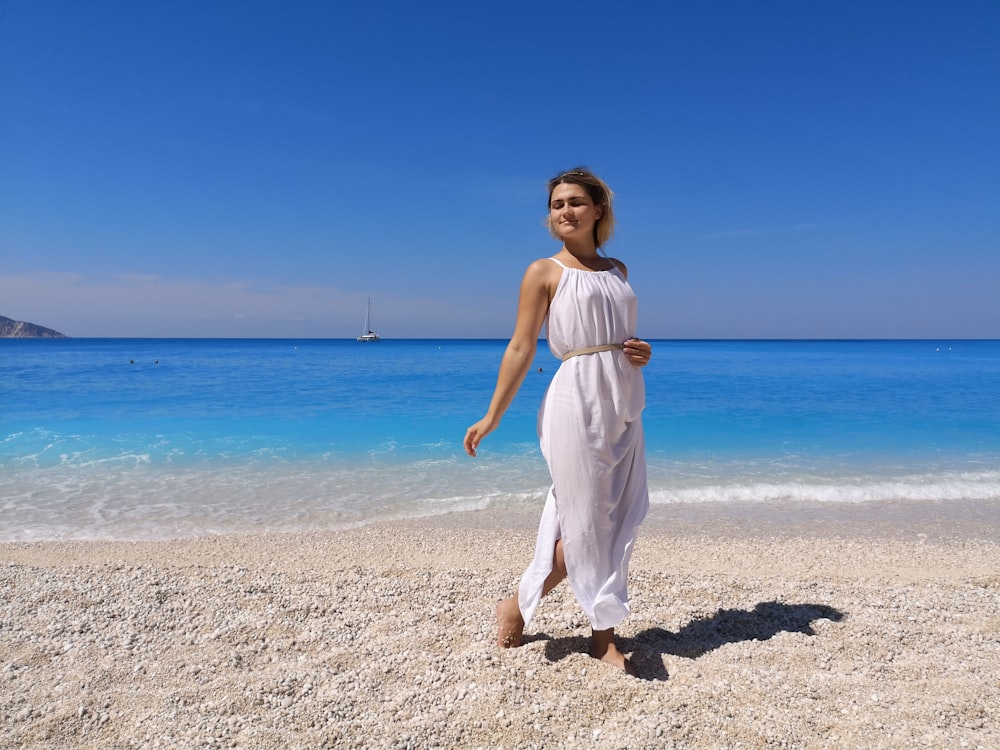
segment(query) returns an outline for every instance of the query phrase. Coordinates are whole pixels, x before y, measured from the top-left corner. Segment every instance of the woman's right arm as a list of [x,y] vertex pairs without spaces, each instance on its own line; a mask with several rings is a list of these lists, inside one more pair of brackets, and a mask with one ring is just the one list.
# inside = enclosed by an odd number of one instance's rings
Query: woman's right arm
[[522,279],[515,330],[502,358],[495,390],[485,416],[467,429],[464,441],[465,451],[475,458],[479,442],[497,427],[517,392],[533,361],[537,347],[537,343],[561,269],[553,263],[539,260],[529,266]]

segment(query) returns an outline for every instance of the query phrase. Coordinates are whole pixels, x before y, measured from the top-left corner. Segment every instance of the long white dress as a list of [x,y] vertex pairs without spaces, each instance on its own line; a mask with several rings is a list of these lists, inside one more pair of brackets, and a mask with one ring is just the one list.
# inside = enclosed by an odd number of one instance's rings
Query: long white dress
[[[526,625],[530,622],[541,599],[543,583],[551,571],[555,542],[561,537],[570,587],[596,631],[616,627],[629,613],[627,589],[628,567],[638,527],[648,511],[648,489],[641,413],[646,402],[642,369],[631,364],[620,349],[573,356],[563,361],[551,381],[538,414],[538,429],[541,448],[552,478],[539,527],[534,558],[520,580],[517,599]],[[636,334],[637,297],[617,266],[610,271],[592,272],[569,268],[551,258],[563,268],[547,317],[547,339],[551,352],[560,359],[570,352],[597,345],[620,344]]]

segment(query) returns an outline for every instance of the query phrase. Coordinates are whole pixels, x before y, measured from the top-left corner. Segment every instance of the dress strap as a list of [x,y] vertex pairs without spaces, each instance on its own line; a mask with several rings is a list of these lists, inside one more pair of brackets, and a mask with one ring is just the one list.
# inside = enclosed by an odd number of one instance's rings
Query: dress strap
[[567,265],[566,267],[562,262],[557,259],[553,257],[550,257],[547,259],[555,263],[559,266],[564,269],[567,269]]
[[613,344],[599,345],[582,348],[565,353],[561,358],[563,362],[573,357],[588,354],[605,351],[620,350],[624,347],[624,343],[617,343]]

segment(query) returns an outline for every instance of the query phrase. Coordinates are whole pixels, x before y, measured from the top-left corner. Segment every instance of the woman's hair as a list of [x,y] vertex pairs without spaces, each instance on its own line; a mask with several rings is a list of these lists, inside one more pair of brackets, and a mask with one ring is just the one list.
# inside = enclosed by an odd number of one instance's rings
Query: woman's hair
[[[561,184],[573,184],[583,186],[595,205],[603,208],[602,217],[594,224],[594,239],[596,247],[601,248],[612,236],[615,222],[612,203],[614,194],[607,184],[588,169],[581,167],[577,167],[556,176],[548,181],[548,202],[551,206],[551,196],[556,187]],[[546,224],[552,232],[547,216]]]

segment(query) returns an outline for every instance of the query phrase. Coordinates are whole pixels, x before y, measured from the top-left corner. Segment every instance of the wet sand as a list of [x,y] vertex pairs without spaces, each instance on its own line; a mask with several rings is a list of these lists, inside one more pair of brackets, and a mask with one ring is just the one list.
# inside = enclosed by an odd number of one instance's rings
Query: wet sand
[[216,537],[180,541],[6,543],[0,552],[0,748],[121,748],[136,747],[351,748],[840,748],[1000,748],[1000,516],[994,503],[774,508],[688,506],[655,509],[639,538],[631,570],[632,616],[618,629],[620,643],[641,674],[634,679],[586,656],[588,627],[565,584],[544,600],[521,648],[501,651],[495,644],[494,602],[511,591],[533,550],[535,510],[491,511],[314,534]]

